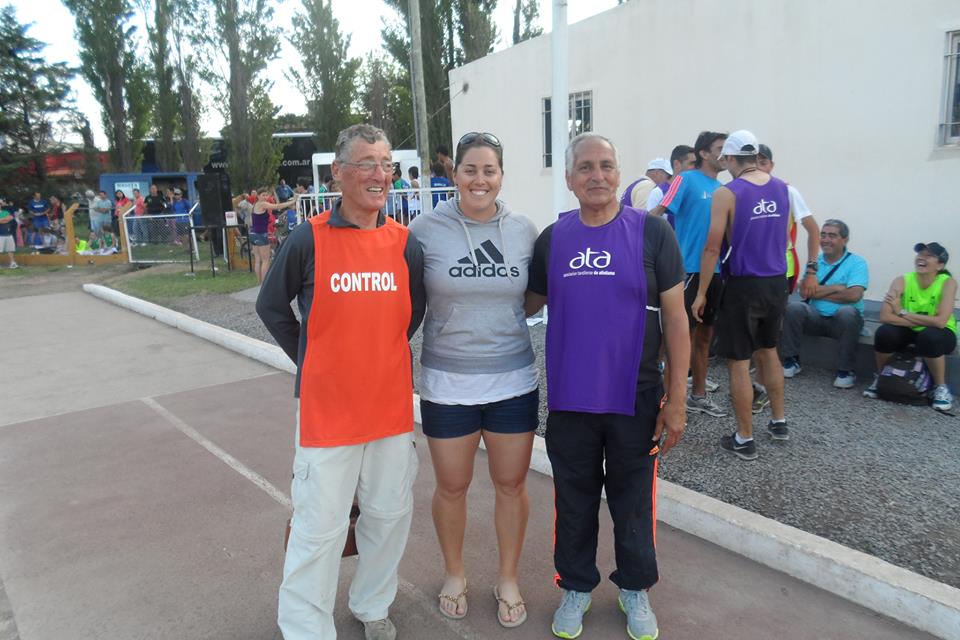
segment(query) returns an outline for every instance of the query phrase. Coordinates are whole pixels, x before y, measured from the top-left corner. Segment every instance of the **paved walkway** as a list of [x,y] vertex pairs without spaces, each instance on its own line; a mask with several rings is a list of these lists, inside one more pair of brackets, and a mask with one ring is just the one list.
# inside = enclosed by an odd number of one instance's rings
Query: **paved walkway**
[[[0,640],[258,638],[279,638],[275,616],[293,445],[292,377],[81,293],[0,300],[0,323],[14,339],[5,340],[6,384],[0,424]],[[650,594],[666,640],[710,638],[926,638],[931,637],[661,524],[658,536],[662,581]],[[422,468],[415,487],[417,508],[393,615],[403,639],[546,638],[558,593],[551,584],[552,484],[548,478],[530,473],[531,516],[522,568],[522,585],[531,616],[523,627],[505,632],[497,625],[491,589],[496,568],[491,489],[481,452],[471,493],[466,555],[471,591],[469,616],[460,622],[448,621],[436,612],[435,597],[442,575],[429,509],[433,480],[426,446],[420,446]],[[597,590],[583,638],[625,638],[623,617],[615,608],[615,591],[607,581]],[[345,607],[346,585],[356,561],[343,561],[337,619],[341,638],[360,639],[363,633]],[[599,565],[605,575],[612,570],[610,518],[602,514]]]

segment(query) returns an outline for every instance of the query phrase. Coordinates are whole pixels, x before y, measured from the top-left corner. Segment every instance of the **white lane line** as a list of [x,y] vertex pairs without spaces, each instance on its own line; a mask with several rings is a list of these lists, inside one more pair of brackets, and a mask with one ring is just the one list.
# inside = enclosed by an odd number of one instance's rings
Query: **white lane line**
[[145,397],[140,400],[160,415],[180,431],[206,449],[216,457],[253,483],[277,502],[292,511],[292,504],[289,498],[266,479],[249,468],[158,403],[153,398]]
[[[47,414],[17,418],[14,422],[0,418],[0,429],[22,425],[30,423],[74,414],[89,411],[108,408],[138,401],[138,398],[131,397],[118,400],[111,400],[101,403],[67,409]],[[176,395],[184,392],[230,385],[236,382],[243,382],[273,376],[284,375],[283,371],[273,370],[246,377],[234,379],[203,386],[199,386],[165,392],[156,397],[164,397],[170,395]]]
[[[223,462],[255,484],[277,502],[292,510],[291,500],[263,477],[250,469],[151,398],[146,396],[140,400],[160,415],[180,431],[202,446]],[[446,618],[440,614],[434,601],[415,585],[398,576],[398,591],[411,599],[425,612],[432,615],[434,619],[445,624],[451,631],[464,640],[483,640],[483,636],[462,622]]]

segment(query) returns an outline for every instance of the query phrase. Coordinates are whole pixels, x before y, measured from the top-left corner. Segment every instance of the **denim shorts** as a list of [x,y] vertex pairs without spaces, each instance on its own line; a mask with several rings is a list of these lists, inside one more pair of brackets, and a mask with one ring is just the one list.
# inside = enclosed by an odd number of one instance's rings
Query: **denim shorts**
[[268,234],[264,233],[249,233],[250,244],[253,246],[265,246],[269,244],[269,239]]
[[442,405],[421,398],[420,402],[422,426],[425,436],[436,438],[450,438],[466,436],[482,429],[489,432],[509,434],[526,433],[537,429],[539,414],[539,388],[526,394],[492,403],[477,405]]

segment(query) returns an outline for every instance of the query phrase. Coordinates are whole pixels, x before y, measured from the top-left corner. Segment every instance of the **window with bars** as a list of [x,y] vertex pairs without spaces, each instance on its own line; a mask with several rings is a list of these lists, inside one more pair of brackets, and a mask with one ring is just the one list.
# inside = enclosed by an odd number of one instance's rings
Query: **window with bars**
[[940,126],[941,132],[940,139],[942,144],[960,144],[960,30],[947,34],[947,50],[945,56],[945,76],[944,95],[943,118]]
[[[585,132],[592,131],[592,91],[569,93],[568,108],[568,139]],[[543,166],[549,169],[552,165],[552,138],[551,115],[551,98],[542,98],[543,144]]]

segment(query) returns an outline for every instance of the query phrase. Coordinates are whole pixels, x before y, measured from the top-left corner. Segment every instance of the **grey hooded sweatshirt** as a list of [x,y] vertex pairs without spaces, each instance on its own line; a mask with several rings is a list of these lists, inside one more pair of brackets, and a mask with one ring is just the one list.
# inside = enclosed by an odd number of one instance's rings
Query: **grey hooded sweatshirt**
[[529,266],[538,232],[529,218],[511,212],[503,202],[498,200],[496,214],[488,222],[478,222],[463,215],[455,199],[440,202],[432,214],[420,215],[411,222],[409,230],[422,247],[424,255],[424,281],[427,297],[427,309],[424,323],[421,362],[424,367],[453,373],[484,374],[518,370],[535,362],[523,308]]

